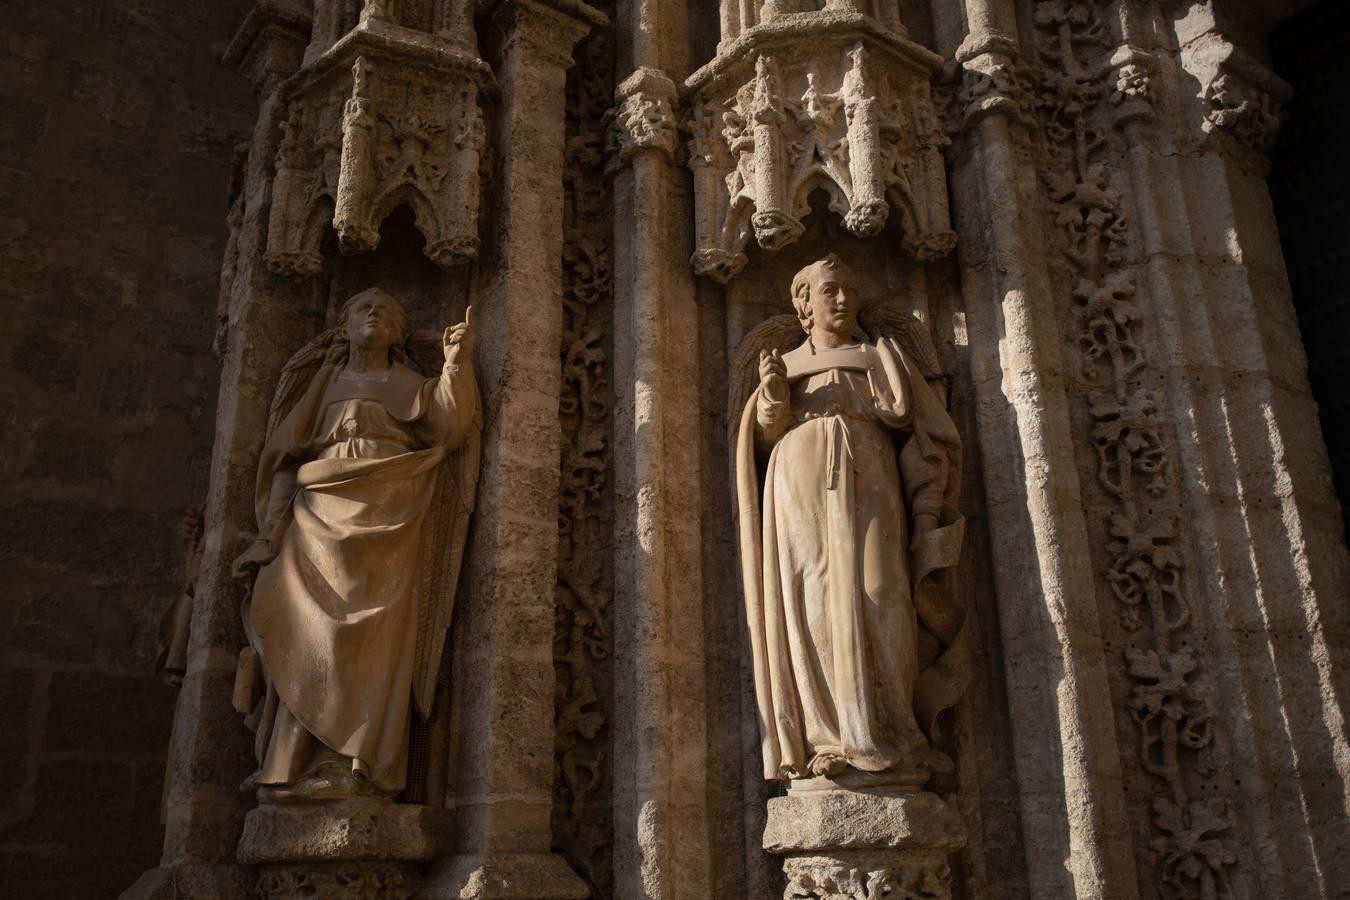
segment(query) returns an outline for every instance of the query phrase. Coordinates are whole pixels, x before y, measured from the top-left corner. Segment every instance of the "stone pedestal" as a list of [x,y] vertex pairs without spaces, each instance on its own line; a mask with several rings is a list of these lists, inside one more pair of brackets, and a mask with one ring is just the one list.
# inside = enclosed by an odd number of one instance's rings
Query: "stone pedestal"
[[883,795],[840,790],[802,791],[770,800],[763,844],[766,851],[783,857],[788,884],[784,897],[790,900],[805,898],[864,900],[887,897],[915,900],[949,900],[951,894],[950,854],[966,844],[962,818],[945,800],[929,792]]
[[239,861],[259,866],[258,896],[267,900],[287,900],[317,896],[339,900],[399,900],[413,896],[417,885],[416,863],[432,860],[441,847],[446,831],[446,816],[443,811],[419,805],[364,801],[352,801],[328,805],[300,806],[263,805],[247,814],[238,850]]

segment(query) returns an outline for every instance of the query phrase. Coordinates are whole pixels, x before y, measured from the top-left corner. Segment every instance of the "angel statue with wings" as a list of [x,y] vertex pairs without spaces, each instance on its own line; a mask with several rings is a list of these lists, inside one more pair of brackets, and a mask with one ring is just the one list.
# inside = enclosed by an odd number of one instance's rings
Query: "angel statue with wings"
[[471,360],[474,338],[471,311],[453,328],[409,335],[403,307],[390,293],[375,287],[353,296],[342,308],[338,325],[315,338],[286,364],[274,399],[256,482],[255,509],[260,535],[235,562],[235,576],[254,581],[243,612],[249,646],[242,651],[234,702],[256,734],[257,771],[243,785],[263,802],[302,802],[362,797],[391,798],[405,787],[411,706],[430,716],[468,522],[476,495],[482,424],[481,408]]
[[934,747],[937,713],[954,705],[965,684],[961,614],[942,574],[958,562],[964,522],[958,511],[960,436],[930,380],[942,376],[926,324],[894,307],[874,303],[859,315],[858,280],[837,256],[831,254],[796,273],[790,290],[796,314],[773,317],[750,332],[738,352],[730,398],[739,545],[766,779],[792,781],[794,787],[916,790],[952,762]]

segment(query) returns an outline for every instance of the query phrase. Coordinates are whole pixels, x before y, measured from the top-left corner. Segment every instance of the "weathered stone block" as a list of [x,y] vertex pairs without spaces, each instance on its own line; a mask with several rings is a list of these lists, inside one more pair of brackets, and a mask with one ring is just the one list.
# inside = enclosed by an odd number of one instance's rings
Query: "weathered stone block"
[[250,864],[352,860],[414,861],[432,859],[445,838],[445,814],[443,810],[421,805],[356,800],[332,804],[297,805],[263,804],[247,814],[239,847],[240,861]]
[[836,790],[824,790],[813,792],[794,791],[790,796],[771,798],[763,843],[764,849],[776,854],[837,849],[915,848],[941,850],[957,850],[965,844],[964,828],[958,812],[946,801],[932,793],[885,795]]

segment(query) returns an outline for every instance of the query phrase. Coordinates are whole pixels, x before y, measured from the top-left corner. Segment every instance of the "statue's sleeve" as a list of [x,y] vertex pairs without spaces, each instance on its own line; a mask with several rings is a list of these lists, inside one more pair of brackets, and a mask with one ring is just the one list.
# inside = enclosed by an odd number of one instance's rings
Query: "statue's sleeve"
[[766,453],[786,431],[790,421],[790,400],[786,399],[779,401],[771,400],[761,386],[755,393],[756,414],[755,419],[755,439],[757,447]]
[[468,435],[477,414],[477,388],[472,365],[453,365],[447,362],[443,366],[439,378],[427,380],[423,388],[424,395],[422,407],[425,411],[419,423],[419,430],[427,441],[445,447],[448,452],[458,449]]

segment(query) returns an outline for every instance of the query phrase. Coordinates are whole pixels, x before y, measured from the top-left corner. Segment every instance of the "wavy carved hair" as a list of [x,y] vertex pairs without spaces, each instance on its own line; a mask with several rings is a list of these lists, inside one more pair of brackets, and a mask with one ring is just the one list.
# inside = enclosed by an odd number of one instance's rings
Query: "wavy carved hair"
[[383,288],[373,287],[355,294],[344,303],[339,313],[334,343],[341,346],[343,355],[348,355],[350,351],[348,344],[347,331],[348,322],[352,310],[360,300],[371,295],[375,295],[391,303],[396,313],[397,329],[399,336],[391,347],[391,361],[402,362],[406,360],[406,345],[409,335],[406,311],[397,297]]
[[834,270],[841,269],[849,271],[847,266],[836,253],[831,252],[823,258],[804,267],[796,273],[792,281],[790,290],[792,303],[804,331],[809,335],[813,325],[810,306],[810,288],[813,278],[819,270],[826,269]]

